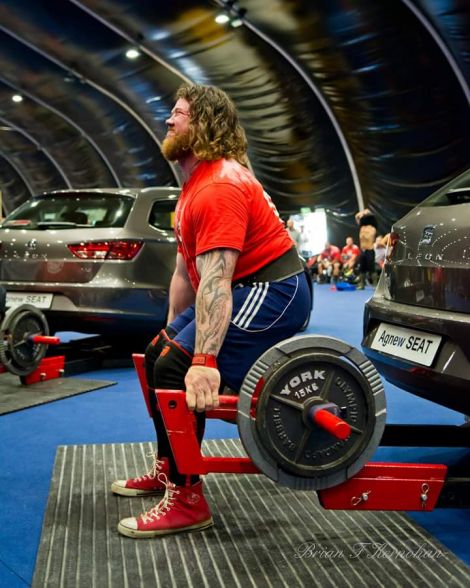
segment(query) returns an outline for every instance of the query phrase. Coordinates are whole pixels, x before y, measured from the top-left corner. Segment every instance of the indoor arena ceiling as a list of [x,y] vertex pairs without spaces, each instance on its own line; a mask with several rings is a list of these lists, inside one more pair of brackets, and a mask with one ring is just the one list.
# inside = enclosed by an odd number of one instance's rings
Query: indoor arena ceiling
[[[227,91],[236,103],[248,136],[251,167],[284,214],[305,207],[326,207],[333,235],[353,229],[353,213],[366,205],[380,218],[382,230],[439,186],[468,167],[470,148],[470,2],[464,0],[241,0],[237,2],[193,0],[2,0],[0,4],[0,183],[5,211],[10,211],[31,194],[53,189],[119,186],[180,185],[182,180],[177,167],[166,162],[159,151],[176,88],[186,81],[216,85]],[[125,54],[133,48],[139,53],[133,59]]]

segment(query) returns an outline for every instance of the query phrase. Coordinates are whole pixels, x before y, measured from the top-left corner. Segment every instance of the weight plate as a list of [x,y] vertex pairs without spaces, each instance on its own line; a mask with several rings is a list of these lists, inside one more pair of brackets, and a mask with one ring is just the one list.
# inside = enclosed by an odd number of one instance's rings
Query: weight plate
[[18,307],[9,309],[6,314],[0,328],[0,360],[9,371],[20,376],[27,375],[35,370],[45,355],[48,345],[41,343],[34,343],[27,338],[31,335],[49,335],[48,323],[43,313],[32,305],[25,304]]
[[[385,424],[385,396],[380,377],[373,366],[361,352],[342,341],[328,337],[300,336],[283,341],[265,352],[248,372],[240,392],[238,423],[240,437],[248,454],[260,470],[278,483],[297,489],[323,489],[339,484],[357,473],[371,457],[380,442]],[[311,406],[329,403],[338,407],[339,416],[351,426],[353,432],[346,440],[339,440],[314,423],[308,415]]]

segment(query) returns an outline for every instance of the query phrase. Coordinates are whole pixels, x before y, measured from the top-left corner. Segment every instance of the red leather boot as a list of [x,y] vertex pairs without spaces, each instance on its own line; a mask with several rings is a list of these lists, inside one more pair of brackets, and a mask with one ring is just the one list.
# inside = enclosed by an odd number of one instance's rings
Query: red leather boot
[[[191,486],[179,486],[167,481],[165,496],[156,506],[136,517],[125,518],[119,522],[118,530],[121,534],[134,538],[146,538],[186,531],[203,530],[213,525],[213,520],[203,492],[202,480]],[[160,473],[160,478],[164,477]]]
[[[153,458],[153,464],[148,473],[140,477],[123,480],[117,480],[112,483],[111,489],[113,493],[125,496],[143,496],[162,495],[166,489],[166,477],[169,472],[169,465],[166,457],[161,460],[157,459],[157,455],[152,453],[148,455]],[[163,481],[158,478],[160,473],[164,474]]]

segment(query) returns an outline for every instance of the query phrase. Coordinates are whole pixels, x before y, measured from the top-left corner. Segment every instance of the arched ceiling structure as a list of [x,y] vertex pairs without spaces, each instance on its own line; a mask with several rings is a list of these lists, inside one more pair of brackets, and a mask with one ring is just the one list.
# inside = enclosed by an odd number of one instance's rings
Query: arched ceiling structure
[[[159,151],[175,90],[185,81],[218,85],[229,93],[237,105],[248,136],[250,164],[282,213],[296,212],[302,207],[325,207],[329,214],[331,237],[339,239],[354,228],[353,214],[366,205],[378,215],[383,232],[412,206],[470,165],[470,4],[465,0],[245,0],[239,2],[216,0],[4,0],[0,5],[0,185],[5,213],[34,193],[52,189],[118,186],[180,185],[179,168],[166,162]],[[131,60],[124,55],[129,48],[138,48],[140,56]],[[228,23],[218,24],[214,18],[222,13],[231,17]],[[22,102],[12,102],[14,93],[22,96]]]

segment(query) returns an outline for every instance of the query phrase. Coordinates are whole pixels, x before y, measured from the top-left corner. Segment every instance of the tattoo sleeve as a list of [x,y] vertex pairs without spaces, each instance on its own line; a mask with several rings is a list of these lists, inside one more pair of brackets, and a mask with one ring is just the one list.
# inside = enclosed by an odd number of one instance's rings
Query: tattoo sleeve
[[195,353],[203,353],[217,355],[222,345],[230,322],[232,311],[232,292],[231,283],[238,255],[237,251],[229,249],[216,249],[197,257],[196,262],[200,278],[200,282],[196,297],[196,330]]

